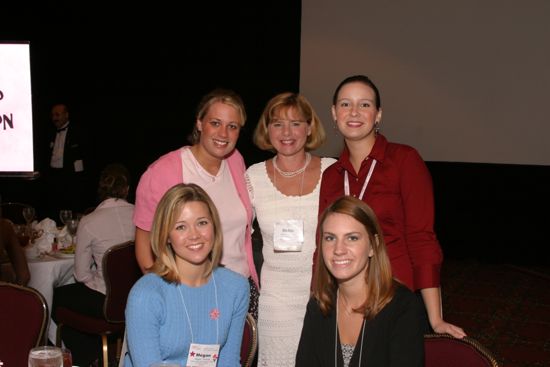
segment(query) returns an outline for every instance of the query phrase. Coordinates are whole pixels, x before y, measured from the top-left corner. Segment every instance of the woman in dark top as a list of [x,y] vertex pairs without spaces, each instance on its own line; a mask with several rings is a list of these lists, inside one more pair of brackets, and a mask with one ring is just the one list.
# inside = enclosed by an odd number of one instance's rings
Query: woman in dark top
[[420,367],[424,365],[423,327],[424,317],[422,306],[413,292],[393,279],[390,263],[381,231],[375,215],[366,203],[350,196],[344,196],[337,200],[324,211],[319,220],[319,232],[320,248],[315,269],[315,282],[313,286],[313,296],[308,305],[296,359],[296,366],[397,366],[401,367],[414,366]]

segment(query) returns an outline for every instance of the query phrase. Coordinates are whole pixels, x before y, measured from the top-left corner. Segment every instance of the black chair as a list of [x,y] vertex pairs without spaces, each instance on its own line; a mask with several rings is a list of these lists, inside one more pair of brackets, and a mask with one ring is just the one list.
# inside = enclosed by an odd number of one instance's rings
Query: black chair
[[0,359],[4,366],[26,366],[30,349],[44,344],[47,325],[49,320],[48,315],[48,308],[45,300],[41,293],[32,288],[12,284],[3,282],[0,282]]
[[132,241],[111,247],[105,253],[103,259],[103,273],[107,291],[103,311],[104,318],[96,318],[80,314],[64,307],[56,308],[56,315],[58,322],[56,345],[61,347],[61,328],[66,325],[85,333],[100,335],[102,339],[103,353],[103,367],[108,367],[108,335],[118,335],[116,357],[120,358],[121,343],[125,328],[125,310],[127,298],[130,290],[136,281],[140,278],[142,274],[135,256],[135,245]]

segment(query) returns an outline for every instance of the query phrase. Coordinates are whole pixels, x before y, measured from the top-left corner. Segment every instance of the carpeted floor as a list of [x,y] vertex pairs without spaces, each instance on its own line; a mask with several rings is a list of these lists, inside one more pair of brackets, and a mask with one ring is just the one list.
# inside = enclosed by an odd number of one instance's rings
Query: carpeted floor
[[502,264],[483,264],[475,261],[446,259],[442,272],[443,307],[445,319],[464,328],[468,335],[476,339],[493,352],[500,365],[504,367],[550,366],[550,269],[542,267],[534,268],[526,268]]

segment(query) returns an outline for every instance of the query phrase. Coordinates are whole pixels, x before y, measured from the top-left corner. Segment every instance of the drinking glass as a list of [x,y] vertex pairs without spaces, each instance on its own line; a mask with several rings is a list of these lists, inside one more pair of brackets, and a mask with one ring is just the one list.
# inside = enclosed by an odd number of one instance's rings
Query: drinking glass
[[34,207],[24,207],[22,211],[23,216],[26,222],[26,227],[27,235],[29,235],[30,237],[31,231],[31,224],[34,219],[36,214],[35,211]]
[[27,225],[17,224],[13,227],[15,227],[15,232],[18,238],[19,242],[19,243],[22,247],[26,246],[29,242],[31,237],[28,235]]
[[49,346],[40,346],[30,350],[28,358],[28,367],[63,367],[63,356],[61,348]]
[[70,219],[66,221],[67,232],[70,234],[71,238],[71,245],[74,245],[74,236],[76,235],[78,227],[79,221],[78,219]]
[[66,225],[66,222],[70,219],[72,219],[73,215],[72,210],[60,210],[60,219],[63,225]]
[[63,367],[72,367],[72,356],[71,351],[67,348],[61,348],[62,352],[63,360]]

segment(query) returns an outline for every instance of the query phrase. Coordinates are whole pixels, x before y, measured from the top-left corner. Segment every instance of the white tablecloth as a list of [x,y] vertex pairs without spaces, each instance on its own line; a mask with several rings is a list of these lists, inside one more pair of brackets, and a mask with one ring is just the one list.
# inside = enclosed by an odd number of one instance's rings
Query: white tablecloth
[[48,339],[55,344],[56,334],[56,325],[51,319],[51,314],[54,288],[60,286],[76,282],[73,275],[74,267],[74,257],[68,258],[57,258],[47,255],[43,257],[35,259],[28,259],[28,263],[31,276],[28,286],[38,290],[44,297],[48,306],[48,311],[50,314],[50,320],[48,334]]

